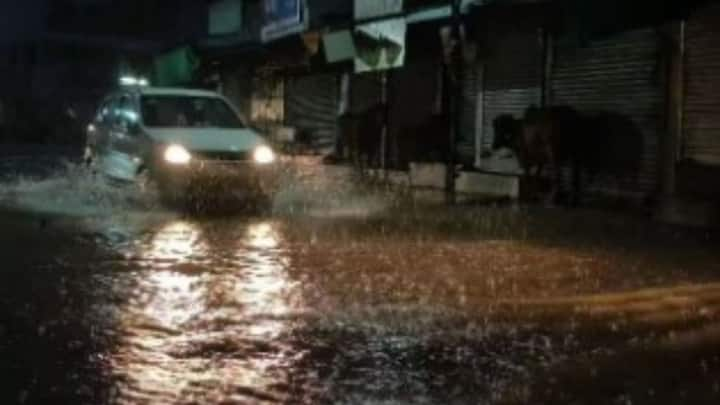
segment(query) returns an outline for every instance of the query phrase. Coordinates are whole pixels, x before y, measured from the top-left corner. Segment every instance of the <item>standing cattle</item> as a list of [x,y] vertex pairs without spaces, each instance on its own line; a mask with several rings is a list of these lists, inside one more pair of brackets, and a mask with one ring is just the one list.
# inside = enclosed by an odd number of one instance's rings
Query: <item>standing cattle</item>
[[543,174],[545,168],[549,168],[553,176],[550,198],[556,200],[560,195],[563,183],[563,167],[570,167],[572,175],[570,200],[570,204],[577,204],[581,196],[583,172],[591,182],[599,173],[610,174],[619,177],[638,173],[642,157],[643,141],[642,133],[629,118],[616,113],[604,112],[592,114],[582,114],[568,105],[547,108],[528,107],[522,119],[516,119],[509,115],[503,115],[496,118],[493,123],[495,134],[493,149],[509,148],[514,151],[527,179],[537,181]]

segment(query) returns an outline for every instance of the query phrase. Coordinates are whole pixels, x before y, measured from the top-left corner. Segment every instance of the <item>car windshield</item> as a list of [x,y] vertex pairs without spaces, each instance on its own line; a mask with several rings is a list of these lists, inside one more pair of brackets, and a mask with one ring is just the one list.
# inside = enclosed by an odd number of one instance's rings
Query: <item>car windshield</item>
[[221,98],[196,96],[151,95],[142,97],[141,106],[143,122],[146,127],[162,127],[185,128],[189,127],[202,128],[244,128],[242,121],[228,105]]

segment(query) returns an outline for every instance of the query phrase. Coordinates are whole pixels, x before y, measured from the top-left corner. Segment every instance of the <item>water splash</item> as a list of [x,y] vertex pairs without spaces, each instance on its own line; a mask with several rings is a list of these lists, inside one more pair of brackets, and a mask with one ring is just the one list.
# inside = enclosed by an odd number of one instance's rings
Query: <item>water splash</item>
[[151,187],[141,188],[133,184],[115,182],[87,168],[86,166],[68,161],[56,162],[52,172],[41,175],[20,175],[6,176],[0,187],[0,210],[40,218],[42,222],[54,224],[69,224],[80,228],[85,236],[99,242],[114,244],[122,243],[162,222],[178,215],[160,206],[157,191]]
[[[5,175],[0,182],[0,207],[51,217],[68,217],[84,219],[93,229],[105,229],[111,227],[127,228],[132,222],[148,222],[152,216],[162,216],[161,222],[173,218],[166,218],[173,210],[178,216],[177,207],[167,207],[162,203],[158,190],[152,186],[143,188],[133,184],[114,181],[78,163],[57,159],[51,163],[44,160],[39,164],[45,169],[24,172],[43,173],[34,175],[20,174]],[[364,186],[351,168],[324,165],[314,160],[295,159],[282,165],[278,180],[278,188],[271,201],[272,212],[281,216],[327,218],[363,218],[383,212],[393,205],[394,201],[390,191]],[[236,201],[237,210],[223,206],[223,214],[247,215],[243,201]],[[28,165],[16,161],[6,163],[11,167],[21,168]],[[12,170],[2,170],[8,174]]]
[[286,166],[280,178],[279,188],[273,200],[273,211],[279,215],[288,216],[306,216],[318,218],[336,219],[345,218],[365,218],[386,211],[394,204],[394,194],[388,191],[366,185],[355,170],[349,167],[325,166],[313,160],[294,160],[291,165]]
[[64,162],[59,169],[47,177],[41,178],[30,177],[19,175],[6,181],[0,196],[0,203],[30,210],[35,212],[61,215],[80,216],[105,214],[109,211],[157,209],[156,196],[153,190],[141,190],[135,185],[115,183],[82,165],[69,162]]

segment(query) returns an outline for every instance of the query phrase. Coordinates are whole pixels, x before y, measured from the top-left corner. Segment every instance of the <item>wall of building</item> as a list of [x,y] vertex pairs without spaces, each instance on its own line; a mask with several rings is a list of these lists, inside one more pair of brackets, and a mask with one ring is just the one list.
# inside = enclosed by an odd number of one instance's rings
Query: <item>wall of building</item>
[[[489,7],[469,21],[467,26],[477,46],[477,57],[465,66],[460,104],[462,116],[458,145],[461,162],[474,160],[490,149],[494,136],[492,122],[500,114],[510,114],[519,119],[529,105],[568,105],[588,114],[603,112],[622,116],[638,129],[640,139],[607,139],[614,151],[639,150],[633,170],[620,176],[599,175],[588,191],[594,195],[646,200],[657,195],[668,164],[678,172],[672,186],[679,194],[705,198],[720,194],[720,134],[719,106],[720,73],[720,35],[716,28],[720,21],[720,7],[713,5],[698,11],[686,21],[681,81],[684,92],[675,90],[671,81],[670,63],[674,53],[660,27],[639,28],[593,37],[575,27],[557,26],[552,12],[533,7]],[[406,67],[388,72],[388,93],[389,108],[388,158],[391,167],[407,169],[412,161],[443,160],[437,157],[428,159],[418,149],[427,148],[442,149],[409,128],[421,128],[438,109],[437,96],[442,90],[439,72],[442,61],[442,51],[439,46],[438,23],[425,29],[409,29]],[[311,127],[309,119],[324,131],[324,138],[331,139],[339,101],[328,102],[339,88],[339,72],[323,82],[333,85],[309,85],[327,96],[311,95],[306,83],[316,83],[322,75],[312,58],[302,59],[303,73],[271,79],[256,72],[249,73],[254,80],[238,78],[226,87],[243,111],[258,122]],[[349,111],[360,113],[381,103],[382,85],[379,73],[351,75]],[[498,172],[506,178],[519,174],[517,162],[478,161],[480,170]],[[666,113],[671,98],[681,98],[679,130],[674,130]],[[321,9],[315,4],[314,18],[318,27],[328,23],[321,16],[348,14],[346,9]],[[668,155],[662,148],[670,140],[677,144],[677,153]],[[444,131],[436,134],[439,139],[448,136]]]

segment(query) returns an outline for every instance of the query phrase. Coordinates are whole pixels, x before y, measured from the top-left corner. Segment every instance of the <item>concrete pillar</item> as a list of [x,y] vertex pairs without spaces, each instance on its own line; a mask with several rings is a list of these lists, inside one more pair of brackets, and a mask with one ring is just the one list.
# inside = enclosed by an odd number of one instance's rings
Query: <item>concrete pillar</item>
[[485,137],[484,124],[485,126],[485,105],[484,101],[485,93],[485,88],[484,84],[485,80],[485,64],[483,59],[477,63],[476,69],[477,79],[476,97],[477,97],[475,116],[475,160],[474,164],[476,168],[480,168],[482,166],[484,141]]
[[388,145],[389,125],[389,106],[388,101],[389,97],[388,92],[389,83],[388,74],[388,70],[384,70],[380,73],[382,86],[381,93],[381,104],[383,107],[383,122],[380,142],[380,167],[383,172],[383,177],[387,172]]
[[685,78],[684,65],[685,54],[684,49],[684,22],[675,22],[665,28],[667,60],[667,71],[666,92],[667,96],[666,113],[667,120],[661,143],[662,150],[661,159],[661,197],[663,201],[674,200],[677,186],[677,163],[679,159],[683,133],[684,95]]
[[552,75],[554,66],[555,46],[554,36],[548,30],[543,28],[539,32],[540,37],[541,47],[543,51],[543,63],[542,70],[543,70],[541,98],[539,105],[545,107],[552,106]]

